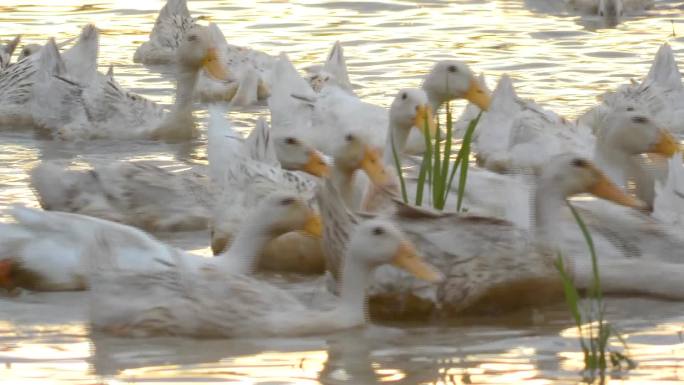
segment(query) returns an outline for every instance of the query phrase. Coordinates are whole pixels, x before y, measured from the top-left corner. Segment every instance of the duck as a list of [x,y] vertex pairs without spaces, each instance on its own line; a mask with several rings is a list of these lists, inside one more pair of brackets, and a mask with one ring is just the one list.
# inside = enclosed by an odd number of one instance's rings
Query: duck
[[441,275],[422,260],[417,250],[391,222],[375,220],[360,224],[349,239],[340,287],[340,298],[323,309],[311,307],[289,292],[248,275],[235,274],[228,277],[189,272],[179,262],[168,272],[156,274],[109,274],[105,271],[91,292],[91,324],[93,328],[119,336],[140,337],[159,336],[219,337],[290,336],[318,335],[361,326],[367,323],[365,290],[374,269],[384,264],[393,264],[428,282],[439,282]]
[[18,36],[5,44],[0,44],[0,71],[1,71],[8,67],[11,63],[11,58],[14,52],[20,41],[21,37],[22,36]]
[[355,95],[354,89],[349,77],[343,47],[340,41],[336,41],[333,45],[325,59],[324,64],[320,65],[310,65],[305,68],[307,81],[315,92],[320,92],[327,84],[333,84],[339,87],[349,93]]
[[[562,154],[553,158],[538,178],[534,193],[533,216],[533,229],[527,230],[497,218],[438,212],[406,205],[399,201],[394,213],[381,215],[397,224],[425,255],[429,262],[439,268],[446,280],[434,287],[428,287],[410,279],[390,268],[377,269],[370,291],[370,313],[379,318],[440,314],[448,315],[466,312],[494,312],[554,301],[562,297],[562,287],[554,263],[560,253],[575,275],[575,283],[589,284],[591,271],[585,244],[562,242],[563,230],[559,215],[568,197],[582,193],[588,193],[630,208],[643,209],[645,204],[619,190],[592,162],[572,154]],[[344,241],[357,222],[372,215],[355,213],[345,207],[333,185],[327,184],[326,188],[320,189],[317,197],[324,225],[323,238],[331,276],[338,276]],[[603,251],[611,245],[595,236],[601,272],[617,265],[623,272],[632,266],[634,275],[647,266],[655,264],[653,260],[642,259],[630,260],[624,257],[604,256]],[[612,277],[616,282],[605,283],[603,288],[612,287],[618,293],[623,290],[651,295],[678,297],[682,295],[681,284],[675,284],[670,292],[663,284],[654,289],[652,285],[625,287],[634,277],[626,275]],[[662,266],[676,265],[675,271],[681,273],[683,268],[661,256]],[[668,281],[676,282],[681,276],[668,275]]]
[[[317,185],[315,179],[303,175],[281,170],[251,157],[246,157],[233,150],[234,155],[230,155],[231,163],[224,171],[225,181],[220,183],[221,190],[212,225],[212,248],[216,254],[224,249],[231,241],[233,234],[244,218],[244,211],[255,205],[263,196],[275,190],[282,191],[293,191],[302,196],[312,199]],[[346,194],[347,204],[353,204],[361,198],[356,192],[356,170],[362,170],[373,183],[386,184],[389,176],[382,164],[378,151],[367,145],[361,137],[349,133],[337,147],[332,167],[327,166],[327,162],[319,152],[311,149],[305,141],[295,136],[275,136],[276,148],[280,148],[278,154],[286,151],[293,155],[283,163],[297,162],[313,177],[330,177]],[[211,144],[212,132],[227,132],[216,128],[226,125],[224,116],[218,109],[210,108],[210,119],[209,128]],[[227,150],[214,150],[210,147],[209,154],[210,164],[224,164],[219,161],[214,161],[213,154],[218,154],[222,157],[232,152]],[[304,148],[307,152],[295,151],[291,148]],[[295,153],[299,153],[299,159],[295,159]]]
[[[211,105],[209,109],[208,136],[208,155],[210,166],[209,172],[216,192],[215,203],[210,223],[212,249],[216,255],[226,248],[246,217],[246,212],[250,210],[267,195],[275,191],[290,191],[309,198],[315,183],[312,178],[326,176],[329,172],[329,167],[321,154],[313,149],[305,142],[294,136],[278,137],[273,136],[264,120],[260,120],[256,128],[245,143],[225,117],[225,108],[220,105]],[[283,160],[283,164],[278,161],[278,153]],[[298,169],[305,172],[294,172]]]
[[148,139],[174,142],[190,140],[196,136],[195,122],[192,113],[195,87],[200,72],[204,69],[218,79],[229,79],[229,72],[218,58],[217,49],[212,41],[210,32],[207,28],[198,25],[190,29],[185,35],[176,52],[177,58],[177,75],[176,95],[174,104],[169,110],[165,110],[158,105],[125,90],[107,76],[99,74],[94,77],[96,81],[82,86],[85,95],[84,104],[88,114],[89,124],[84,132],[75,132],[63,131],[56,133],[59,138],[71,140],[96,139]]
[[0,75],[0,87],[4,90],[0,106],[0,122],[7,124],[13,129],[27,127],[36,129],[39,133],[48,135],[52,132],[58,130],[81,130],[87,123],[87,114],[82,104],[83,97],[81,87],[70,80],[66,65],[59,52],[53,39],[49,39],[45,46],[36,57],[31,57],[14,64]]
[[67,163],[55,160],[42,162],[30,172],[30,184],[43,210],[75,213],[104,219],[137,227],[151,232],[166,231],[188,231],[206,229],[208,225],[213,201],[209,183],[205,175],[191,169],[185,172],[172,172],[150,161],[122,161],[104,164],[96,163],[89,169],[71,169]]
[[[262,168],[263,175],[269,176],[280,170],[281,174],[290,170],[299,170],[316,175],[324,175],[327,166],[315,151],[295,138],[283,138],[273,144],[266,121],[259,120],[256,127],[245,141],[224,121],[217,127],[216,123],[209,122],[209,170],[199,166],[192,166],[181,172],[172,172],[151,161],[124,161],[104,164],[94,163],[91,169],[71,169],[63,161],[44,161],[30,172],[31,185],[43,209],[75,213],[92,216],[141,228],[149,232],[202,230],[209,227],[213,211],[217,204],[216,191],[223,191],[226,184],[238,183],[233,180],[227,181],[221,178],[221,172],[240,156],[231,151],[230,145],[239,144],[239,151],[246,152],[250,162],[271,160],[271,174]],[[275,156],[276,148],[284,161],[282,169]],[[305,177],[292,173],[292,179]],[[271,183],[277,184],[278,180],[274,178]],[[275,185],[270,191],[279,189]]]
[[651,116],[656,117],[658,123],[669,128],[675,134],[684,134],[684,87],[674,54],[670,45],[665,43],[659,47],[648,73],[641,83],[633,80],[628,84],[622,85],[613,91],[607,91],[599,97],[601,103],[593,107],[581,115],[578,120],[592,128],[595,133],[603,122],[610,111],[620,108],[638,108],[646,110]]
[[192,17],[188,9],[186,0],[168,0],[159,13],[158,17],[156,18],[154,27],[149,36],[149,40],[144,42],[136,49],[133,59],[134,63],[142,63],[147,65],[160,64],[167,64],[174,63],[177,57],[176,51],[180,46],[186,32],[195,27],[197,19]]
[[[268,85],[270,69],[274,61],[271,56],[262,52],[228,44],[219,27],[214,23],[209,23],[208,27],[213,42],[218,48],[218,57],[229,70],[232,75],[229,79],[218,79],[202,71],[195,86],[195,95],[200,101],[209,103],[222,101],[231,102],[235,106],[246,106],[256,103],[268,97]],[[177,61],[177,51],[184,36],[187,32],[197,26],[197,19],[191,16],[187,6],[187,0],[168,0],[160,12],[148,40],[136,49],[133,60],[137,63],[142,63],[146,65],[173,64]]]
[[47,130],[60,127],[64,125],[78,125],[83,123],[83,110],[79,111],[81,94],[79,87],[71,82],[64,79],[67,75],[66,68],[53,39],[49,39],[43,50],[39,54],[12,64],[0,72],[0,125],[10,127],[14,130],[18,127],[32,127]]
[[[353,130],[366,136],[368,143],[381,149],[385,143],[387,132],[380,129],[388,127],[388,113],[386,109],[363,101],[343,87],[337,85],[333,82],[322,87],[319,92],[315,92],[311,85],[301,77],[285,54],[281,54],[274,70],[269,105],[273,127],[278,132],[297,132],[306,137],[314,147],[326,154],[332,153],[334,144],[346,133]],[[442,100],[452,98],[468,98],[485,109],[490,98],[466,64],[455,61],[447,61],[436,64],[426,78],[422,87],[426,91],[431,106],[439,106]],[[411,132],[406,147],[406,153],[420,153],[424,150],[425,140],[422,134],[417,131]]]
[[[16,222],[1,224],[2,236],[1,264],[5,279],[0,285],[6,289],[19,287],[39,291],[59,291],[84,290],[93,283],[92,267],[97,266],[97,260],[107,258],[112,267],[125,270],[146,272],[163,270],[180,261],[189,269],[215,271],[220,274],[250,274],[255,267],[259,253],[265,243],[283,233],[299,230],[307,232],[313,236],[320,236],[320,219],[299,196],[289,193],[274,193],[265,198],[252,212],[239,232],[230,248],[215,258],[205,259],[166,245],[145,232],[133,227],[97,218],[69,213],[44,211],[15,206],[9,213]],[[105,247],[93,241],[99,233],[109,241]]]
[[660,124],[648,111],[633,107],[616,107],[606,112],[598,130],[595,131],[581,122],[572,122],[548,110],[542,108],[532,101],[522,100],[516,94],[509,76],[502,76],[493,94],[492,105],[488,113],[482,116],[475,133],[474,140],[479,164],[490,170],[501,172],[532,172],[543,166],[550,157],[563,152],[571,152],[587,158],[594,158],[607,173],[614,177],[614,182],[624,186],[627,182],[617,175],[625,172],[627,158],[644,153],[658,153],[669,157],[678,149],[671,130]]

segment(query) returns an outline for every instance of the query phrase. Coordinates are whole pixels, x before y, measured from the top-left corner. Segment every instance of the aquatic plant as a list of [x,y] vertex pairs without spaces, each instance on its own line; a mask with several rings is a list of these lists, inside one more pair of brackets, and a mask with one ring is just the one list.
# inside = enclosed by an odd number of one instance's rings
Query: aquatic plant
[[[457,211],[461,211],[466,186],[471,145],[473,134],[482,114],[481,111],[475,119],[470,121],[462,140],[461,146],[453,163],[451,160],[453,152],[452,148],[453,140],[453,117],[449,102],[446,103],[445,138],[442,146],[442,132],[438,118],[436,125],[435,137],[431,137],[429,130],[425,130],[425,145],[426,149],[418,172],[415,195],[415,205],[422,206],[425,196],[425,190],[427,185],[431,206],[439,210],[444,210],[457,170],[459,171],[459,179],[457,191]],[[397,174],[399,178],[403,202],[409,203],[405,180],[402,172],[401,161],[394,146],[392,146],[393,155]],[[424,126],[428,127],[427,116]]]
[[570,209],[582,233],[591,257],[593,278],[592,283],[586,292],[585,302],[581,303],[579,293],[565,267],[562,255],[559,255],[556,261],[556,265],[562,281],[566,302],[580,335],[580,344],[584,357],[584,373],[585,381],[592,383],[597,381],[602,384],[605,382],[605,376],[609,361],[612,368],[617,369],[625,368],[630,369],[635,367],[636,363],[625,353],[611,349],[609,343],[612,336],[622,344],[624,351],[628,352],[628,346],[617,329],[605,319],[605,305],[603,300],[600,276],[597,260],[597,256],[593,240],[589,230],[579,214],[573,206],[569,204]]

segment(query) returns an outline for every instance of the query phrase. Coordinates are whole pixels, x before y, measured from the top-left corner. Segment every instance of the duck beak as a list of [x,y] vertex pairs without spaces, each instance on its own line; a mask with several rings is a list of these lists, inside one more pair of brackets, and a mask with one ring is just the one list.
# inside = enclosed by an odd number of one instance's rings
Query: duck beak
[[627,194],[621,189],[607,178],[603,173],[597,170],[599,173],[599,180],[592,185],[589,189],[588,192],[597,197],[625,206],[641,210],[647,207],[645,203]]
[[673,156],[679,149],[679,144],[672,134],[665,129],[661,129],[660,132],[659,141],[651,147],[648,151],[650,153],[660,154],[669,158]]
[[315,213],[311,213],[307,219],[302,230],[305,234],[312,236],[316,238],[321,238],[322,236],[323,225],[322,224],[321,217]]
[[330,172],[330,168],[321,155],[318,151],[313,151],[313,150],[309,152],[308,160],[301,170],[318,177],[323,177],[328,176]]
[[225,81],[230,80],[228,71],[224,64],[220,60],[216,48],[209,48],[202,64],[209,74],[216,79]]
[[11,274],[13,266],[13,262],[9,258],[4,260],[0,260],[0,288],[10,289],[13,288],[13,281],[11,277]]
[[365,146],[364,157],[361,162],[360,168],[364,170],[375,186],[384,186],[390,182],[390,176],[386,171],[382,163],[379,151],[371,148],[369,146]]
[[428,105],[420,105],[416,107],[416,115],[414,119],[413,126],[419,129],[425,135],[426,132],[429,132],[431,138],[436,135],[436,127],[434,118],[431,110]]
[[482,87],[477,79],[473,78],[470,82],[470,85],[464,96],[468,101],[476,105],[483,110],[488,110],[491,100],[489,93]]
[[403,241],[400,245],[392,261],[392,264],[410,273],[420,279],[433,283],[437,283],[443,280],[443,275],[434,267],[423,260],[418,254],[414,246],[409,241]]

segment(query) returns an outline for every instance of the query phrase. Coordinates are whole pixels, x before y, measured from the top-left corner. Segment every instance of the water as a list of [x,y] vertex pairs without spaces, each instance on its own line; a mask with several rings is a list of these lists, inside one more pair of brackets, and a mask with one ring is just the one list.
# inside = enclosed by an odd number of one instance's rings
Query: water
[[[90,334],[86,322],[85,293],[30,294],[14,299],[0,299],[0,384],[186,383],[341,384],[395,383],[399,384],[524,383],[577,383],[581,378],[582,358],[575,329],[563,304],[492,318],[465,318],[428,325],[386,325],[315,338],[254,340],[122,339]],[[193,14],[219,23],[230,42],[275,54],[285,50],[298,67],[321,60],[335,39],[343,41],[353,83],[364,100],[387,106],[399,88],[415,87],[434,60],[451,57],[463,59],[487,75],[490,85],[503,73],[511,74],[521,96],[530,97],[571,118],[594,104],[596,95],[645,74],[659,44],[668,40],[681,63],[684,59],[684,1],[658,1],[655,11],[629,18],[615,28],[607,28],[598,20],[564,13],[560,0],[425,2],[336,1],[257,2],[193,0],[189,5]],[[81,0],[2,1],[0,38],[6,39],[21,33],[24,42],[42,42],[50,35],[62,41],[78,33],[81,26],[92,21],[102,30],[100,66],[114,65],[117,79],[125,86],[158,102],[169,103],[173,95],[171,77],[132,63],[134,48],[146,39],[162,2],[114,0],[84,5]],[[78,165],[92,160],[149,159],[176,170],[207,162],[203,138],[187,147],[144,142],[64,144],[35,137],[31,131],[0,132],[0,209],[14,203],[38,206],[27,184],[27,172],[42,159],[71,159]],[[640,366],[628,373],[611,373],[612,383],[678,383],[684,380],[684,315],[684,304],[639,298],[609,298],[608,318],[616,321]],[[186,249],[207,253],[208,233],[160,236]],[[268,115],[263,107],[231,112],[235,124],[247,132],[259,115]]]

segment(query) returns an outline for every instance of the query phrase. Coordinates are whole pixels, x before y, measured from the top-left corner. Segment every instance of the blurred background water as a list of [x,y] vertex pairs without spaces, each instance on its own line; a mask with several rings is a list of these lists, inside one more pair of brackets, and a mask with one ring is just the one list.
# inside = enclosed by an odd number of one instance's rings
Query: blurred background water
[[[91,335],[87,328],[86,293],[32,294],[9,300],[0,299],[0,384],[187,383],[319,384],[350,384],[575,383],[581,379],[582,359],[575,329],[563,304],[500,317],[451,320],[430,326],[401,324],[353,331],[319,338],[254,340],[207,340],[169,339],[133,340]],[[611,29],[599,19],[567,13],[562,0],[382,1],[188,1],[191,13],[219,24],[230,43],[255,48],[274,55],[285,51],[298,67],[321,61],[336,39],[343,43],[351,78],[360,97],[386,107],[399,88],[416,87],[435,59],[456,58],[467,61],[477,71],[485,73],[491,87],[502,73],[510,74],[520,95],[534,99],[571,119],[595,103],[598,94],[645,75],[659,45],[669,41],[682,66],[684,62],[684,1],[656,1],[656,9],[630,17]],[[131,62],[135,48],[146,39],[163,1],[4,0],[0,6],[0,40],[22,34],[22,43],[43,43],[50,35],[61,41],[77,35],[84,24],[95,23],[102,32],[99,64],[103,71],[112,63],[117,80],[128,88],[160,103],[173,101],[173,77],[167,68],[160,73]],[[71,159],[78,165],[94,160],[149,159],[176,170],[206,162],[204,137],[184,146],[138,142],[58,143],[35,136],[32,131],[0,131],[0,209],[16,203],[38,206],[27,182],[27,171],[42,159]],[[640,366],[628,373],[613,373],[611,383],[678,383],[684,380],[684,314],[684,304],[632,298],[611,298],[608,302],[609,319],[616,320]],[[208,233],[200,232],[161,237],[189,250],[207,253]],[[230,112],[234,124],[247,133],[259,115],[268,115],[266,108],[258,107]],[[196,115],[201,121],[205,115],[200,107]]]

